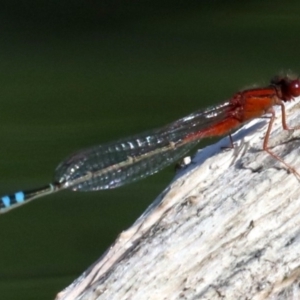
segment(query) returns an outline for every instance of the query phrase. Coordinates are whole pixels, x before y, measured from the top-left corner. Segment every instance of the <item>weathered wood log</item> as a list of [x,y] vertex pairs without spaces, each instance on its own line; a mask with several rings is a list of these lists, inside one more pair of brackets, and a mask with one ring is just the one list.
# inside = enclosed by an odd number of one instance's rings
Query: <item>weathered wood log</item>
[[[122,233],[102,257],[84,272],[79,278],[63,291],[59,293],[56,299],[139,299],[296,299],[300,298],[299,284],[300,280],[300,182],[296,175],[288,171],[284,165],[262,150],[262,146],[268,122],[268,118],[251,121],[233,135],[236,145],[235,149],[221,149],[229,145],[228,137],[215,144],[199,151],[189,166],[178,173],[174,181],[130,228]],[[277,117],[270,139],[271,150],[300,172],[300,130],[290,131],[282,131],[280,110],[276,110]],[[290,126],[300,125],[300,104],[296,102],[287,105],[287,119]]]

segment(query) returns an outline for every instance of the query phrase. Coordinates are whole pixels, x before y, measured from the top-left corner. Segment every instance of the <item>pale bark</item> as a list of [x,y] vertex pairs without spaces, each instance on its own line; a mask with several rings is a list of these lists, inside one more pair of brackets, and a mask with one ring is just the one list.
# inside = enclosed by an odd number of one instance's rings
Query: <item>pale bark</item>
[[[251,122],[234,134],[234,139],[237,145],[234,149],[220,149],[228,144],[228,138],[224,138],[218,143],[199,151],[190,166],[180,171],[173,182],[129,229],[123,232],[103,256],[83,273],[81,277],[58,295],[56,299],[138,299],[261,299],[300,299],[299,283],[300,275],[300,182],[295,174],[290,174],[284,165],[265,152],[261,151],[268,119],[261,119]],[[277,118],[270,139],[273,151],[300,172],[299,141],[300,131],[288,132],[282,130],[280,110],[276,110]],[[287,104],[287,120],[290,125],[300,125],[300,103]]]

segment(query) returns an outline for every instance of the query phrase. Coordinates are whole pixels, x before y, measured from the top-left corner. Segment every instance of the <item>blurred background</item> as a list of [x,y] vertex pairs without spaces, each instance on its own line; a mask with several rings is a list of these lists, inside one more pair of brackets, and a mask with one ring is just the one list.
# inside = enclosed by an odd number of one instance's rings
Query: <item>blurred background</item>
[[[225,100],[238,90],[256,84],[267,84],[272,76],[281,71],[290,70],[299,72],[300,28],[300,1],[292,1],[182,1],[111,0],[95,1],[65,0],[39,1],[35,0],[17,1],[3,1],[0,6],[0,140],[0,193],[5,194],[22,189],[32,189],[51,182],[55,166],[71,153],[80,149],[159,127],[199,109]],[[36,201],[0,216],[0,291],[1,299],[53,299],[58,292],[68,285],[103,254],[119,233],[129,227],[174,177],[174,166],[145,180],[115,190],[84,193],[62,192]]]

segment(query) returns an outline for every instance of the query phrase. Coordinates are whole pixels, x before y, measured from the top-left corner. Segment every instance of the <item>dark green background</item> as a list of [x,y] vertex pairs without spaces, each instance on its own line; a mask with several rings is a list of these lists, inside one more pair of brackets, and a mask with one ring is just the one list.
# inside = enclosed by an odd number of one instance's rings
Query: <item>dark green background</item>
[[[197,109],[225,100],[238,90],[254,83],[267,84],[270,78],[279,71],[291,69],[299,72],[300,34],[300,1],[205,1],[147,1],[33,1],[2,1],[0,13],[0,142],[0,192],[4,194],[20,189],[31,189],[50,182],[56,165],[65,157],[76,150],[164,125]],[[159,174],[135,184],[114,190],[92,193],[73,193],[66,191],[34,202],[0,217],[0,299],[51,299],[78,276],[103,253],[121,231],[128,228],[170,181],[174,173],[172,167]]]

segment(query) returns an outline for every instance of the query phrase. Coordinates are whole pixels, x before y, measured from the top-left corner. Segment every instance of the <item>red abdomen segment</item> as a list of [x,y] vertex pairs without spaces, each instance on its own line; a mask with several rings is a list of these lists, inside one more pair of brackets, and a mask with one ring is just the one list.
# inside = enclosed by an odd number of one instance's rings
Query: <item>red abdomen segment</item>
[[201,139],[207,137],[221,136],[224,135],[228,134],[234,129],[240,126],[242,124],[241,123],[237,118],[233,117],[228,117],[223,120],[217,123],[216,123],[205,129],[199,130],[199,131],[189,135],[184,139],[184,143],[185,142]]
[[251,120],[255,118],[260,117],[267,113],[270,108],[278,102],[279,98],[278,99],[276,88],[272,86],[267,88],[250,89],[236,94],[230,99],[228,108],[222,120],[216,121],[209,126],[187,136],[185,141],[196,140],[201,138],[226,135],[231,133],[230,132],[234,129]]

